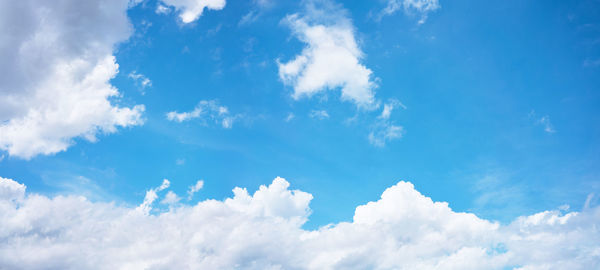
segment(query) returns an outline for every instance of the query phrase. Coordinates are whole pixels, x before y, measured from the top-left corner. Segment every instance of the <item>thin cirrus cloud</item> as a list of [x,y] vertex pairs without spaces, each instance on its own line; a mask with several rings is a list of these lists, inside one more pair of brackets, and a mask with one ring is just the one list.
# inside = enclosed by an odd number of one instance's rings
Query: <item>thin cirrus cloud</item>
[[220,124],[224,128],[232,128],[234,122],[242,116],[241,114],[233,115],[231,114],[226,106],[219,105],[219,103],[215,100],[201,100],[198,104],[192,111],[186,112],[182,112],[172,111],[167,113],[166,116],[168,120],[177,122],[182,123],[180,122],[188,121],[194,119],[200,119],[204,122],[207,123],[211,121]]
[[[597,269],[600,265],[600,233],[594,225],[600,223],[600,207],[588,206],[580,212],[567,212],[565,208],[520,217],[505,225],[480,218],[470,213],[455,212],[444,202],[436,202],[418,192],[411,183],[401,181],[385,190],[379,199],[357,207],[352,221],[328,225],[315,230],[302,229],[310,214],[311,194],[298,190],[290,190],[287,180],[277,177],[269,186],[261,186],[253,195],[243,188],[234,188],[233,197],[222,200],[203,200],[194,205],[181,204],[176,194],[168,190],[168,182],[149,191],[140,207],[118,206],[112,203],[92,202],[81,196],[61,196],[51,197],[27,192],[24,185],[10,179],[0,178],[0,238],[0,269],[85,269],[366,269]],[[154,202],[160,196],[171,203],[168,209],[155,208]]]
[[279,76],[283,83],[293,88],[293,98],[309,97],[317,93],[328,90],[341,89],[341,99],[354,102],[360,108],[373,108],[375,104],[374,91],[377,86],[373,79],[372,71],[360,63],[364,56],[357,43],[352,22],[347,17],[344,10],[337,5],[324,1],[323,5],[318,7],[311,2],[307,5],[306,11],[302,14],[293,14],[286,17],[284,21],[291,29],[295,37],[306,45],[300,54],[296,55],[293,59],[282,63],[278,58]]
[[1,1],[0,6],[0,56],[3,63],[0,67],[0,150],[7,151],[9,155],[29,159],[40,154],[48,155],[63,151],[75,143],[76,137],[96,142],[98,134],[114,133],[119,128],[143,124],[142,115],[145,109],[144,105],[118,106],[119,91],[109,82],[118,72],[118,66],[112,52],[115,45],[128,39],[133,31],[125,12],[133,2],[125,0],[109,1],[104,0],[82,1],[69,0],[58,3],[43,1],[22,0],[18,1]]

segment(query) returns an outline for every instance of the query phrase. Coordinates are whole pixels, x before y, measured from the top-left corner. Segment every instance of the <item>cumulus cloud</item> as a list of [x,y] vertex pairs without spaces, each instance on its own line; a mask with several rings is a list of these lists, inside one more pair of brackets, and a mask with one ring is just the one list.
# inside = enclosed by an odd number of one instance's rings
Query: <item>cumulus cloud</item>
[[392,14],[401,9],[407,14],[411,14],[418,13],[421,17],[418,24],[423,24],[427,18],[427,14],[440,8],[439,0],[388,0],[387,5],[382,12],[382,15],[388,15]]
[[201,100],[198,104],[192,111],[188,112],[179,112],[173,111],[166,114],[167,119],[171,121],[180,122],[188,121],[194,119],[201,119],[204,121],[213,121],[220,124],[224,128],[232,128],[234,121],[242,116],[239,114],[235,115],[231,115],[227,107],[219,105],[219,103],[215,100]]
[[116,44],[127,39],[132,31],[126,12],[130,2],[126,0],[109,1],[105,0],[82,1],[68,0],[57,3],[45,1],[22,0],[22,1],[0,1],[0,58],[3,62],[0,66],[0,150],[7,151],[9,155],[28,159],[39,154],[51,154],[66,150],[78,137],[94,142],[99,134],[115,133],[118,128],[142,124],[143,104],[125,108],[117,105],[120,94],[109,82],[118,72],[118,66],[112,53]]
[[0,256],[0,268],[6,269],[290,269],[597,269],[600,265],[600,233],[595,226],[600,222],[600,207],[589,207],[580,212],[548,211],[521,217],[506,225],[479,218],[475,214],[455,212],[444,202],[436,202],[418,192],[411,183],[402,181],[384,191],[380,199],[357,207],[352,221],[328,225],[315,230],[306,230],[301,227],[310,214],[309,204],[313,195],[297,190],[290,190],[288,181],[278,177],[268,186],[262,186],[251,195],[244,188],[234,188],[233,197],[222,200],[205,200],[193,205],[177,204],[154,214],[110,203],[90,202],[85,197],[71,196],[48,197],[26,192],[24,186],[10,179],[0,178]]
[[[175,10],[179,12],[179,17],[183,23],[190,23],[196,20],[201,16],[205,9],[220,10],[224,8],[226,4],[226,0],[162,0],[163,3],[167,5],[175,8]],[[157,12],[164,13],[168,12],[167,7],[162,6],[157,7]]]
[[302,52],[293,59],[287,62],[281,62],[277,60],[279,68],[279,76],[284,84],[292,86],[294,90],[293,98],[298,99],[304,96],[310,97],[316,93],[328,90],[341,89],[341,99],[352,101],[360,107],[369,108],[374,107],[374,91],[376,84],[373,80],[372,71],[360,63],[364,56],[355,39],[355,31],[351,21],[346,16],[339,6],[334,6],[330,4],[317,8],[313,5],[309,5],[305,15],[294,14],[288,16],[283,20],[292,29],[294,36],[306,45]]

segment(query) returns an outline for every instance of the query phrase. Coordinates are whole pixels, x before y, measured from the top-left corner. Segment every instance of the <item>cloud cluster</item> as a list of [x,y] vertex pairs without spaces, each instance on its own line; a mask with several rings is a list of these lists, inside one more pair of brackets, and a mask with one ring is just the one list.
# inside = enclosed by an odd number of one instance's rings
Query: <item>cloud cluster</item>
[[360,107],[369,108],[374,106],[374,91],[376,85],[372,77],[372,71],[364,66],[361,62],[363,54],[356,41],[353,24],[337,6],[316,9],[310,6],[304,17],[297,14],[287,16],[284,21],[288,24],[297,38],[306,45],[302,52],[292,60],[283,63],[278,60],[279,76],[284,84],[292,86],[294,90],[293,98],[298,99],[304,96],[310,96],[325,90],[341,89],[342,99],[355,102]]
[[[180,204],[162,210],[153,208],[154,195],[137,208],[90,202],[83,197],[67,196],[48,197],[26,192],[25,186],[9,179],[0,178],[0,268],[5,269],[482,269],[597,269],[600,265],[600,232],[597,228],[600,218],[600,207],[589,207],[580,212],[547,211],[518,218],[510,224],[504,225],[479,218],[473,214],[454,212],[445,202],[435,202],[416,191],[411,183],[401,182],[385,190],[380,199],[357,207],[352,221],[328,225],[317,230],[305,230],[301,228],[310,213],[311,194],[290,189],[287,180],[278,177],[268,186],[262,186],[252,195],[244,188],[234,188],[234,197],[223,200],[205,200],[191,206]],[[169,188],[166,182],[153,193]]]
[[179,112],[173,111],[166,114],[167,119],[171,121],[180,122],[188,121],[194,119],[201,119],[204,121],[210,120],[216,123],[220,123],[223,128],[232,128],[234,121],[242,115],[231,115],[227,107],[219,105],[216,100],[201,100],[198,104],[192,111],[188,112]]
[[[173,7],[179,12],[179,16],[182,22],[187,24],[192,22],[196,20],[201,16],[205,9],[220,10],[224,8],[226,4],[226,0],[160,0],[165,4]],[[160,14],[168,13],[169,11],[168,7],[159,4],[157,7],[156,12]]]
[[39,154],[51,154],[65,150],[74,143],[74,137],[94,141],[99,133],[114,133],[118,128],[142,124],[143,105],[122,107],[115,104],[121,93],[109,83],[119,70],[112,53],[116,44],[127,39],[131,33],[131,28],[126,12],[129,4],[128,0],[98,0],[86,1],[68,0],[57,2],[21,0],[0,2],[0,58],[3,62],[0,66],[0,150],[8,151],[9,155],[28,159]]

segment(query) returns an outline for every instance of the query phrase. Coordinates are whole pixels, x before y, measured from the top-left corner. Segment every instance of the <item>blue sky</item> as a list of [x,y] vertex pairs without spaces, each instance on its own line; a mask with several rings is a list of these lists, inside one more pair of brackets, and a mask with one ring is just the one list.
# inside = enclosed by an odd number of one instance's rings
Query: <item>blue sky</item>
[[[309,218],[302,228],[315,229],[328,224],[354,220],[356,206],[378,200],[382,192],[402,180],[411,182],[416,190],[435,201],[447,202],[453,211],[473,213],[483,219],[508,224],[516,218],[551,209],[570,209],[576,212],[596,204],[600,186],[600,1],[393,1],[223,1],[223,7],[203,7],[195,19],[179,17],[189,8],[179,2],[149,0],[119,4],[124,15],[101,26],[62,33],[48,47],[63,45],[69,48],[40,59],[86,59],[90,55],[112,55],[119,69],[100,81],[104,89],[114,89],[118,94],[104,94],[100,100],[109,102],[107,113],[59,123],[30,136],[16,124],[46,102],[28,102],[22,115],[7,105],[12,103],[12,90],[29,87],[17,78],[20,72],[41,82],[61,80],[16,68],[7,74],[1,90],[8,110],[1,110],[0,137],[0,176],[25,184],[28,191],[46,196],[82,195],[94,202],[109,202],[132,207],[141,203],[149,190],[168,178],[171,191],[179,195],[182,203],[191,205],[207,199],[228,199],[234,187],[245,187],[252,192],[280,175],[294,188],[312,194]],[[305,72],[294,73],[295,58],[309,55]],[[186,191],[200,179],[205,185],[187,202]],[[75,114],[79,109],[95,111],[94,104],[74,110],[57,100],[57,106]],[[12,43],[6,41],[1,55],[10,55]],[[29,61],[27,57],[18,56],[6,65]],[[339,42],[328,52],[328,36]],[[309,36],[320,27],[324,36]],[[112,22],[124,30],[111,32]],[[114,108],[132,109],[115,113]],[[68,112],[58,118],[71,119]],[[66,144],[52,149],[60,141]]]

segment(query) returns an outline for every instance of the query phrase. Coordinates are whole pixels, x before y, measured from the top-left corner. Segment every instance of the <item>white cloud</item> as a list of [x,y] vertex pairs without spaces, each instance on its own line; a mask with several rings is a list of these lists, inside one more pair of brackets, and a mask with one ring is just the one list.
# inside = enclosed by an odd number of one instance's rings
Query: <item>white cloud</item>
[[189,187],[187,192],[188,196],[188,200],[191,200],[194,194],[200,190],[201,189],[202,189],[204,185],[204,181],[202,180],[198,180],[195,185],[193,185]]
[[219,123],[222,127],[227,129],[232,128],[234,121],[243,116],[239,114],[235,115],[231,115],[227,107],[219,105],[216,100],[201,100],[198,104],[193,111],[180,113],[175,111],[169,112],[165,115],[169,121],[182,122],[200,118],[204,121],[209,120]]
[[66,150],[78,137],[94,142],[98,134],[115,133],[117,128],[142,124],[143,105],[122,108],[114,103],[121,94],[109,82],[118,72],[118,66],[112,53],[116,44],[127,39],[132,31],[126,12],[129,2],[125,0],[116,1],[96,0],[83,2],[74,0],[63,1],[56,3],[45,1],[21,0],[21,1],[0,1],[0,58],[3,62],[0,66],[0,150],[8,151],[9,155],[28,159],[39,154],[51,154]]
[[139,87],[143,94],[145,89],[152,86],[152,81],[148,78],[142,74],[137,73],[137,71],[133,71],[129,73],[128,76],[130,79],[134,80],[135,84]]
[[386,142],[397,139],[401,138],[403,134],[403,127],[393,124],[389,122],[383,122],[376,124],[374,130],[369,133],[368,138],[370,143],[375,146],[381,147],[385,146]]
[[538,118],[537,114],[536,114],[535,110],[531,110],[529,114],[528,113],[528,118],[531,119],[535,120],[535,124],[544,126],[543,127],[545,132],[550,133],[555,133],[556,131],[550,120],[549,116],[547,115]]
[[10,179],[0,178],[0,259],[0,269],[288,269],[583,269],[597,269],[600,265],[600,233],[596,227],[600,220],[600,207],[590,207],[580,212],[547,211],[519,218],[507,225],[482,219],[472,214],[455,212],[445,202],[435,202],[416,191],[411,183],[402,181],[384,191],[380,199],[357,207],[352,221],[332,224],[313,231],[300,228],[310,213],[309,202],[313,199],[309,193],[289,189],[289,182],[277,177],[270,186],[262,186],[252,196],[243,188],[234,188],[234,197],[223,200],[205,200],[193,205],[178,204],[155,214],[109,203],[95,203],[79,196],[64,196],[50,197],[25,192],[24,186]]
[[323,110],[311,110],[309,114],[309,117],[320,120],[323,120],[329,118],[329,115],[327,111]]
[[289,122],[295,118],[295,114],[290,112],[290,114],[289,112],[285,119],[285,122]]
[[168,191],[163,200],[161,200],[162,205],[163,204],[167,204],[171,206],[176,204],[182,199],[172,191]]
[[378,147],[383,147],[387,142],[392,140],[401,138],[404,132],[403,127],[395,124],[390,118],[392,113],[395,108],[400,107],[406,110],[406,106],[399,101],[395,99],[391,99],[386,103],[384,105],[381,114],[377,118],[371,129],[372,129],[368,136],[368,139],[371,144]]
[[440,8],[439,0],[388,0],[386,8],[382,11],[382,15],[388,15],[392,14],[401,9],[408,14],[417,13],[421,15],[419,22],[419,24],[423,24],[426,21],[428,13],[436,10]]
[[542,116],[538,121],[539,124],[543,125],[544,129],[545,132],[550,133],[555,133],[556,131],[553,126],[550,120],[549,116]]
[[180,20],[184,23],[190,23],[198,19],[203,13],[204,9],[219,10],[223,9],[226,4],[226,0],[160,0],[165,4],[174,7],[179,13]]
[[400,107],[404,109],[406,109],[406,106],[396,99],[391,99],[386,103],[385,102],[384,107],[380,116],[379,117],[379,118],[384,119],[389,119],[393,110],[398,107]]
[[287,16],[285,21],[291,28],[295,36],[307,46],[294,59],[284,63],[277,60],[279,68],[279,75],[284,84],[292,86],[294,90],[293,98],[298,99],[304,96],[311,96],[318,92],[336,89],[341,89],[342,99],[355,102],[359,107],[370,108],[374,107],[374,91],[376,85],[372,77],[372,71],[364,66],[361,61],[364,56],[357,43],[354,34],[354,28],[351,22],[344,14],[339,6],[316,9],[309,5],[307,14],[302,17],[297,14]]
[[155,13],[158,14],[167,14],[171,12],[171,8],[168,7],[164,5],[159,3],[156,8]]

